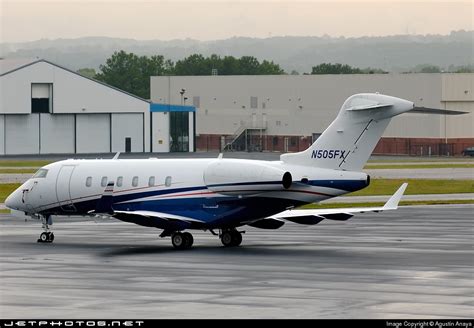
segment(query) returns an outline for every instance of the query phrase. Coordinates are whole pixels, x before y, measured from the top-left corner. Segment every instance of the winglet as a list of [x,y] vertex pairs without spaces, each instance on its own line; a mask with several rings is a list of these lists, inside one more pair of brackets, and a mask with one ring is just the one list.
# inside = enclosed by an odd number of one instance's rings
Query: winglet
[[120,154],[120,152],[117,152],[112,159],[115,160],[117,160]]
[[383,207],[383,210],[394,210],[398,208],[398,205],[403,195],[408,184],[409,183],[403,183],[399,188],[390,198],[385,204]]
[[223,153],[219,153],[218,158],[218,159],[222,159],[223,157]]

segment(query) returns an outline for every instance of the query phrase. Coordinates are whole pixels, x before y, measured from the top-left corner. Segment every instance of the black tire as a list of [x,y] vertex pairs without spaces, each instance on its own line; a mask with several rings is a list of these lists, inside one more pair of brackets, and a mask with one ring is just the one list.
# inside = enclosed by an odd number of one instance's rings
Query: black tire
[[231,231],[226,231],[222,233],[221,237],[221,241],[224,246],[227,247],[233,247],[238,246],[240,245],[242,241],[242,237],[241,233],[235,230],[229,230]]
[[221,234],[221,240],[222,244],[226,247],[231,247],[233,246],[233,242],[234,238],[232,232],[230,231],[226,231]]
[[40,236],[39,241],[43,243],[48,242],[49,240],[49,234],[45,232],[41,233]]
[[183,249],[186,247],[187,241],[183,234],[178,232],[179,233],[176,233],[172,234],[171,239],[173,246],[176,249]]
[[233,242],[232,246],[239,246],[241,244],[242,240],[242,235],[241,233],[237,231],[233,231]]
[[194,239],[191,233],[187,232],[185,232],[181,234],[185,240],[185,247],[183,248],[187,249],[191,248],[193,244],[194,240]]
[[48,242],[52,243],[53,242],[55,237],[53,232],[50,232],[48,238],[49,236]]

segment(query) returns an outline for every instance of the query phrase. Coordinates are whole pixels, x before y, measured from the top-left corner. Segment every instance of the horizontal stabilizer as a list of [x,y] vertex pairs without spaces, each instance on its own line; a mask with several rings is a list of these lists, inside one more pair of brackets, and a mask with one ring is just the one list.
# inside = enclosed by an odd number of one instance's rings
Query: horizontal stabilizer
[[370,104],[358,105],[346,108],[346,110],[351,111],[359,111],[366,110],[383,108],[387,108],[392,106],[392,104],[389,104],[379,103],[377,104]]
[[283,226],[286,222],[276,219],[269,218],[265,219],[262,219],[248,224],[248,225],[256,228],[265,229],[278,229]]
[[468,112],[452,110],[438,109],[434,108],[420,107],[413,107],[415,108],[411,110],[407,113],[427,114],[449,115],[458,115],[467,114]]

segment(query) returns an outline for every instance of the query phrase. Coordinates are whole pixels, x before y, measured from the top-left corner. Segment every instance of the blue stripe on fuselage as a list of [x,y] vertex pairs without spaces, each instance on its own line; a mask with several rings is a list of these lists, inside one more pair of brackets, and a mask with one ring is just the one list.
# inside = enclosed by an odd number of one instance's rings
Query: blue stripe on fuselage
[[[130,211],[143,210],[167,213],[196,219],[206,222],[209,228],[214,227],[237,226],[241,222],[267,217],[293,206],[300,206],[307,203],[302,201],[282,198],[250,197],[242,198],[232,196],[216,197],[190,197],[175,195],[181,198],[169,199],[165,198],[153,200],[133,201],[140,199],[150,197],[177,193],[190,192],[201,190],[205,192],[210,191],[204,186],[169,189],[152,190],[113,196],[113,208],[117,210]],[[310,180],[307,185],[325,187],[350,191],[359,190],[366,186],[366,182],[362,180]],[[85,215],[90,211],[96,209],[98,199],[74,202],[75,212],[65,212],[60,206],[44,211],[45,214],[74,214]],[[278,183],[282,182],[251,182],[247,183],[235,183],[226,185],[257,185]],[[218,186],[227,186],[223,184]]]

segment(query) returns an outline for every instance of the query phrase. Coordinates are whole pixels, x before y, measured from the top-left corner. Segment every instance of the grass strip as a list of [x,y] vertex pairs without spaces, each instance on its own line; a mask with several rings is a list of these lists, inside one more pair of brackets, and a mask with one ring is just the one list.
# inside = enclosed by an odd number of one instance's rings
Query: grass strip
[[0,184],[0,203],[4,203],[5,200],[7,196],[20,186],[22,184],[16,183],[10,183],[8,184]]
[[444,164],[440,163],[426,164],[404,164],[400,163],[402,164],[384,165],[377,165],[369,164],[364,167],[364,169],[426,169],[449,168],[474,168],[474,164],[467,164],[463,163],[463,164],[448,163]]
[[21,161],[15,160],[0,160],[0,167],[39,167],[37,168],[44,166],[53,162],[54,161],[38,160]]
[[382,159],[374,158],[368,160],[368,164],[375,163],[406,163],[427,162],[439,163],[446,162],[467,162],[474,161],[474,157],[403,157],[399,156],[401,157],[387,158]]
[[[342,208],[365,207],[376,207],[383,206],[385,202],[364,202],[362,203],[333,203],[319,204],[321,203],[308,204],[298,208],[300,209],[323,209]],[[474,200],[424,200],[422,201],[401,201],[399,205],[401,206],[422,205],[439,205],[462,204],[474,204]]]
[[372,179],[368,188],[346,195],[349,196],[363,196],[386,195],[392,195],[400,186],[403,182],[408,182],[408,186],[405,195],[431,194],[441,194],[464,193],[474,193],[474,180],[470,180],[420,179]]
[[23,174],[30,173],[32,174],[36,172],[38,170],[36,169],[25,169],[21,168],[17,169],[4,169],[0,168],[0,174]]

